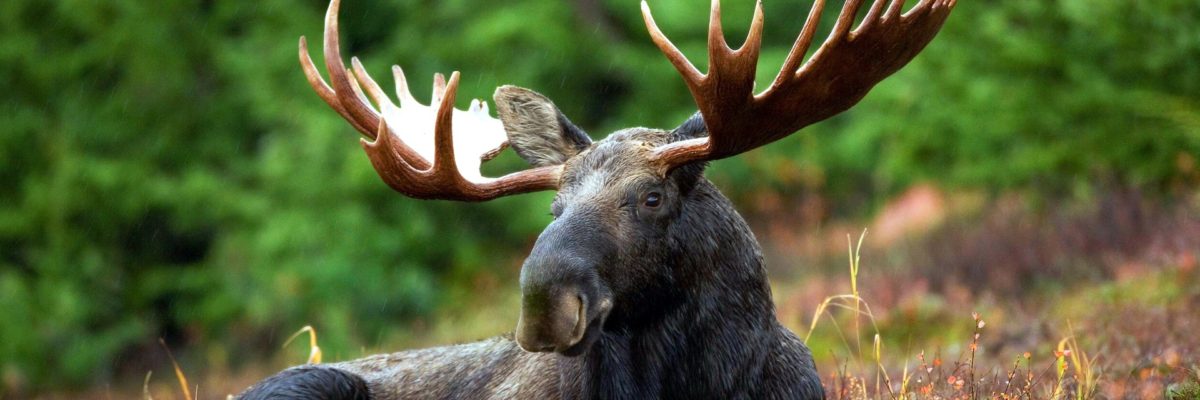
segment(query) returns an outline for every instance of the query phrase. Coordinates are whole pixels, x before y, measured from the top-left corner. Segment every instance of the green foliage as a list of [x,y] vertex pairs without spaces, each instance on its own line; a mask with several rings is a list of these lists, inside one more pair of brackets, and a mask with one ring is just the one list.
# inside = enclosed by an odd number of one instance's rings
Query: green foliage
[[[323,1],[216,2],[199,0],[129,1],[0,1],[0,183],[0,307],[8,318],[0,327],[0,384],[47,387],[107,380],[150,350],[159,336],[178,346],[219,345],[249,355],[306,323],[318,327],[328,355],[375,343],[398,323],[428,314],[448,299],[448,288],[466,288],[482,270],[516,271],[519,256],[547,221],[548,194],[517,196],[479,205],[407,200],[383,186],[362,155],[351,129],[310,92],[296,64],[296,37],[320,38]],[[821,193],[854,210],[918,181],[932,180],[948,186],[1067,193],[1099,176],[1164,192],[1196,185],[1200,134],[1200,8],[1192,1],[1118,2],[1060,1],[962,1],[939,38],[909,67],[881,85],[858,108],[766,149],[715,164],[710,175],[740,201],[765,191]],[[400,63],[417,83],[436,71],[463,70],[459,106],[507,82],[545,93],[595,137],[628,125],[672,127],[695,110],[685,87],[646,36],[635,2],[451,1],[347,1],[342,13],[343,46],[386,84],[386,65]],[[707,7],[680,0],[660,0],[651,3],[661,26],[702,69]],[[782,0],[766,4],[767,31],[759,87],[770,81],[807,13],[808,1]],[[725,4],[727,34],[735,44],[749,22],[751,3]],[[489,172],[521,168],[520,160],[506,155]]]
[[1082,0],[1051,1],[963,2],[938,38],[911,66],[884,83],[862,105],[839,121],[818,128],[846,132],[832,143],[821,141],[815,160],[833,176],[857,176],[862,179],[837,179],[833,186],[865,181],[888,193],[920,180],[940,181],[947,185],[999,189],[1030,188],[1051,194],[1068,192],[1097,178],[1146,187],[1158,192],[1194,187],[1199,180],[1194,160],[1200,152],[1200,126],[1195,123],[1200,113],[1200,66],[1192,62],[1200,53],[1200,6],[1188,1],[1140,2],[1098,2]]

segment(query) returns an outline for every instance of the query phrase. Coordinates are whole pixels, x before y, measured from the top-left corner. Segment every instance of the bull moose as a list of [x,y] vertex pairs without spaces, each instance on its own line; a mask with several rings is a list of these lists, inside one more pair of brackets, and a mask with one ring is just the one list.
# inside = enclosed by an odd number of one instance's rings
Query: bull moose
[[[652,39],[683,78],[699,110],[675,129],[628,128],[595,142],[543,96],[528,89],[502,85],[493,95],[499,118],[490,117],[486,104],[476,99],[466,111],[454,109],[460,74],[435,75],[431,107],[417,103],[399,66],[393,68],[399,104],[394,104],[355,58],[347,70],[340,53],[338,31],[339,0],[332,0],[326,14],[323,46],[330,82],[326,84],[309,56],[305,39],[300,38],[300,62],[310,85],[324,101],[367,138],[361,142],[373,166],[388,186],[411,198],[477,201],[542,190],[558,190],[550,207],[554,219],[539,236],[520,273],[521,309],[514,334],[468,344],[377,355],[340,363],[294,367],[253,385],[241,398],[404,399],[410,398],[629,399],[658,398],[821,399],[825,394],[808,347],[776,320],[761,250],[753,234],[727,198],[703,176],[707,161],[730,157],[770,143],[852,107],[879,82],[904,66],[933,39],[957,1],[923,0],[905,12],[903,0],[873,0],[855,28],[864,0],[846,0],[826,41],[805,61],[826,1],[816,0],[780,72],[767,90],[753,93],[763,22],[761,2],[756,7],[746,42],[736,51],[726,44],[721,26],[719,0],[712,1],[708,41],[709,71],[701,74],[658,28],[645,1],[641,3],[643,17]],[[508,146],[533,167],[498,178],[483,177],[478,168]]]

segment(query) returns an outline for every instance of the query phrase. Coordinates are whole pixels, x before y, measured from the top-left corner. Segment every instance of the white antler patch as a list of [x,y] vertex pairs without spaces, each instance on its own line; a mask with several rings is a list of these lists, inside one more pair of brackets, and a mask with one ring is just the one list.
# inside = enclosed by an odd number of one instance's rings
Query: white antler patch
[[[359,72],[362,66],[354,60],[356,75],[380,109],[389,131],[431,164],[435,164],[435,126],[437,115],[437,107],[422,104],[413,97],[403,71],[398,65],[393,67],[398,105],[393,103],[381,89],[364,73]],[[488,182],[492,179],[483,177],[480,168],[485,157],[493,155],[507,144],[507,135],[500,120],[490,116],[486,102],[475,98],[467,110],[454,109],[452,115],[452,126],[456,133],[453,137],[455,163],[461,176],[468,181],[479,183]],[[444,77],[435,74],[431,104],[440,105],[446,88]]]

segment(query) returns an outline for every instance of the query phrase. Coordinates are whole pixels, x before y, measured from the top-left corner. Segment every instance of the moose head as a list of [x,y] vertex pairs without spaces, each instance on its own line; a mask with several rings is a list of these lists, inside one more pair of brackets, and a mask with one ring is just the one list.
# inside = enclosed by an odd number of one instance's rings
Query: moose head
[[[432,106],[419,104],[410,93],[403,71],[394,66],[397,105],[355,58],[350,69],[344,65],[338,39],[339,0],[332,0],[325,19],[324,64],[330,78],[326,84],[300,38],[300,61],[313,90],[365,138],[361,143],[382,181],[410,198],[485,202],[498,197],[543,190],[558,190],[550,209],[555,220],[539,236],[521,271],[522,306],[514,341],[526,352],[556,353],[555,358],[528,356],[502,340],[486,355],[472,353],[474,348],[461,348],[462,358],[505,354],[558,372],[557,394],[591,392],[596,398],[695,393],[726,397],[819,397],[820,387],[807,348],[775,320],[760,249],[748,227],[720,192],[702,176],[707,161],[729,158],[780,139],[856,105],[876,83],[903,67],[935,37],[956,0],[923,0],[904,12],[904,0],[873,0],[855,27],[864,0],[846,0],[828,37],[807,59],[826,1],[817,0],[772,85],[757,93],[753,90],[764,19],[760,1],[754,15],[745,44],[730,49],[722,33],[719,0],[712,1],[708,43],[708,73],[699,72],[659,29],[643,0],[642,14],[653,41],[682,76],[699,111],[675,129],[627,128],[596,142],[569,120],[550,99],[527,89],[502,85],[493,95],[499,118],[491,117],[486,103],[475,99],[467,111],[454,109],[460,74],[434,75]],[[340,368],[366,380],[373,393],[409,393],[394,381],[429,366],[395,367],[380,360],[344,363]],[[508,146],[532,166],[495,179],[483,176],[478,168]],[[722,367],[762,371],[741,391]],[[640,378],[617,372],[638,364]],[[525,377],[525,387],[540,387],[541,378]],[[651,368],[681,361],[683,367]]]

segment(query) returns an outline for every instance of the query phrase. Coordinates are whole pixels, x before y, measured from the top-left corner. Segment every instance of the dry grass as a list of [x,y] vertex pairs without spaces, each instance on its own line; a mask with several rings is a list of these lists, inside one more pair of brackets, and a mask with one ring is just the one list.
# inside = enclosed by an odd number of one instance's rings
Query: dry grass
[[[952,363],[944,363],[939,354],[928,360],[923,350],[916,357],[917,370],[911,370],[908,360],[904,361],[899,380],[893,380],[887,366],[889,354],[884,351],[878,322],[867,301],[858,290],[858,280],[861,270],[861,247],[866,234],[865,230],[855,246],[848,235],[850,293],[829,296],[817,305],[805,341],[809,342],[824,314],[844,347],[845,358],[837,359],[841,364],[829,374],[825,382],[828,397],[832,399],[1032,399],[1037,398],[1085,400],[1096,395],[1098,371],[1094,361],[1072,335],[1059,341],[1053,357],[1040,369],[1034,367],[1032,354],[1028,352],[1018,356],[1007,371],[981,369],[976,362],[983,330],[988,325],[978,313],[972,313],[974,328],[965,351]],[[845,311],[856,332],[851,340],[842,329],[834,310]],[[871,353],[864,352],[861,329],[864,324],[871,327]]]
[[[1098,193],[1098,204],[1024,206],[1018,197],[1006,196],[995,202],[949,197],[938,202],[947,209],[919,216],[935,215],[937,220],[888,244],[855,244],[864,254],[853,253],[851,271],[849,281],[846,275],[845,224],[831,223],[820,228],[797,232],[784,220],[758,221],[771,265],[779,319],[790,328],[808,337],[831,398],[870,399],[923,398],[1161,398],[1170,393],[1184,397],[1197,385],[1200,354],[1200,282],[1200,197],[1180,200],[1149,199],[1132,190]],[[840,298],[850,302],[823,310],[818,324],[812,308]],[[871,318],[852,307],[870,302]],[[871,327],[865,332],[855,332],[854,326]],[[880,352],[862,351],[877,346]]]
[[[872,293],[858,280],[871,275],[859,267],[861,243],[851,255],[850,281],[840,286],[826,282],[782,289],[779,295],[787,299],[812,299],[800,293],[813,287],[848,287],[850,293],[827,295],[807,324],[807,338],[817,352],[829,399],[1045,399],[1148,398],[1195,399],[1200,390],[1200,342],[1194,333],[1200,331],[1200,284],[1194,267],[1185,263],[1113,282],[1045,295],[1028,294],[1019,302],[1000,301],[983,296],[966,296],[967,301],[937,303],[933,310],[913,309],[907,300],[894,301],[889,308],[871,307]],[[779,318],[795,328],[802,318],[795,315],[797,307],[783,306]],[[1002,324],[991,323],[973,309],[995,313]],[[946,296],[920,289],[914,296],[925,299]],[[859,327],[871,327],[866,333],[854,331]],[[875,281],[866,287],[887,287]],[[1082,321],[1082,330],[1072,321]]]

